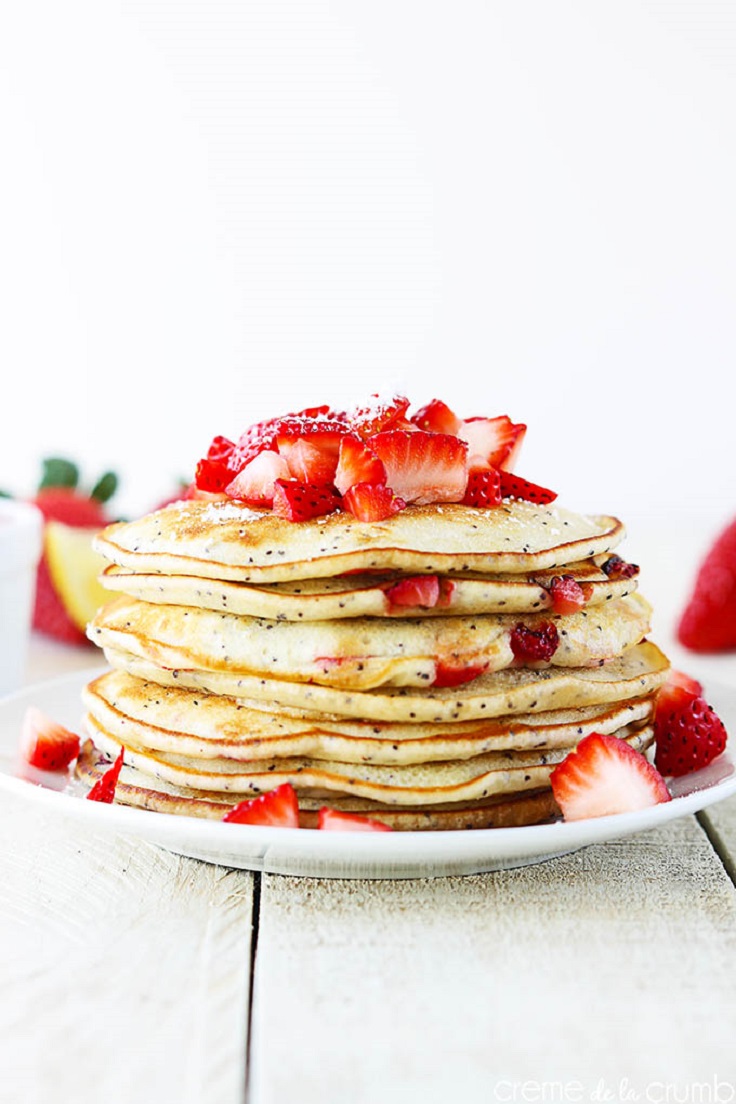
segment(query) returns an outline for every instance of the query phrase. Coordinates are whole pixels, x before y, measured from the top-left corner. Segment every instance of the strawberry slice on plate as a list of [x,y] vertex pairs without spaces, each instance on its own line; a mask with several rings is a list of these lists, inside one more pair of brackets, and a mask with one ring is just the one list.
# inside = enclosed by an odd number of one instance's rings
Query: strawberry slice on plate
[[117,784],[124,760],[124,749],[121,747],[117,757],[114,762],[95,783],[87,795],[88,800],[111,804],[114,800]]
[[80,748],[80,737],[64,727],[35,706],[29,706],[24,714],[21,731],[20,749],[23,757],[30,765],[46,771],[63,771],[78,756]]
[[644,756],[618,737],[593,733],[584,738],[551,772],[550,781],[554,797],[566,821],[578,820],[635,811],[672,800],[661,772]]
[[656,741],[655,764],[662,774],[677,778],[706,766],[725,750],[727,739],[726,729],[721,719],[701,694],[692,688],[698,682],[677,674],[663,686],[658,695],[654,723]]
[[299,811],[296,793],[291,783],[284,783],[274,789],[252,799],[242,801],[229,810],[222,819],[226,822],[242,824],[260,825],[293,828],[299,828]]
[[375,435],[367,439],[368,447],[377,455],[385,467],[387,485],[404,501],[419,504],[463,501],[467,483],[467,444],[453,435],[430,433],[418,429],[414,431],[390,430]]
[[391,831],[390,826],[371,818],[357,814],[349,814],[326,807],[321,807],[318,814],[318,826],[319,830],[342,831],[352,831],[375,832]]

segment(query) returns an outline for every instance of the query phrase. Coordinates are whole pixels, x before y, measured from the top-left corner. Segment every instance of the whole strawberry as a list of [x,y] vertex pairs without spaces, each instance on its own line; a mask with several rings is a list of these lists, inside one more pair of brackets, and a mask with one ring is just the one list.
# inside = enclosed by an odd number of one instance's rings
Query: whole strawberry
[[79,470],[69,459],[51,458],[43,461],[43,474],[38,491],[33,501],[41,511],[47,524],[43,552],[37,570],[33,625],[36,630],[66,643],[86,644],[87,640],[82,625],[70,615],[57,570],[55,579],[49,563],[48,546],[49,524],[59,523],[75,530],[98,531],[111,521],[103,506],[117,490],[117,477],[112,473],[106,473],[89,492],[79,488]]
[[698,652],[717,652],[736,649],[736,518],[718,537],[708,552],[696,575],[693,591],[677,627],[678,640],[688,649]]
[[658,696],[654,725],[656,742],[655,765],[663,775],[678,777],[705,767],[726,749],[727,734],[722,721],[699,691],[673,678],[662,688]]

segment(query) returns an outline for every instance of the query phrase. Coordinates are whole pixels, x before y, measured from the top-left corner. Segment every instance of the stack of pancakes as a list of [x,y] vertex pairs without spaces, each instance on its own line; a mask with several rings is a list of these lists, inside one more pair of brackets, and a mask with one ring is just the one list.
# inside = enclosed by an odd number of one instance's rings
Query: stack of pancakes
[[[88,630],[112,668],[85,688],[87,740],[76,769],[90,782],[125,748],[116,801],[156,810],[220,819],[234,804],[290,781],[298,794],[302,826],[315,826],[320,806],[366,815],[398,829],[460,829],[538,823],[558,815],[549,784],[550,771],[588,732],[613,733],[644,752],[652,742],[655,695],[667,676],[668,660],[647,638],[651,608],[637,592],[635,570],[618,571],[622,524],[613,518],[581,516],[558,507],[508,499],[492,510],[453,504],[411,506],[382,522],[362,523],[343,510],[299,524],[223,499],[180,501],[136,521],[108,526],[96,543],[109,562],[102,583],[119,594],[97,613]],[[583,586],[585,605],[571,614],[556,611],[552,579],[569,575]],[[547,638],[555,628],[557,645],[549,658],[525,657],[514,644],[520,627],[537,639]],[[416,579],[432,585],[433,600],[425,600]]]

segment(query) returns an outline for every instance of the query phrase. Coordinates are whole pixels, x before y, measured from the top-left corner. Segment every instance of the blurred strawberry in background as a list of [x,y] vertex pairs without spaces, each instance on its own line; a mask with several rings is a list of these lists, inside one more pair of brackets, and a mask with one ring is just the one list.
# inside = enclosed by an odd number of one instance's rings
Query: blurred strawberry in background
[[736,517],[717,537],[706,554],[696,574],[691,594],[678,624],[677,635],[682,645],[695,652],[712,653],[736,649]]
[[114,473],[108,471],[88,491],[80,486],[80,470],[72,461],[61,458],[50,458],[43,461],[43,472],[38,491],[33,500],[45,517],[43,552],[38,568],[33,624],[36,630],[64,642],[79,645],[88,644],[84,628],[99,606],[111,598],[97,579],[105,564],[101,556],[92,548],[93,535],[113,520],[106,506],[117,490],[118,480]]

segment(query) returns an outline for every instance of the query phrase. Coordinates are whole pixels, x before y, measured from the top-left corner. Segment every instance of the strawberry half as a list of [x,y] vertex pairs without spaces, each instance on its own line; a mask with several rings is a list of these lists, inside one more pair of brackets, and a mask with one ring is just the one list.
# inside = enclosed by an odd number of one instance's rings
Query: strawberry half
[[551,771],[550,782],[554,797],[566,821],[577,820],[634,811],[672,800],[662,775],[644,756],[618,737],[593,733],[581,739],[576,749],[571,752]]
[[255,798],[243,801],[233,807],[222,818],[224,822],[292,828],[299,828],[299,811],[296,793],[291,783],[285,783]]
[[23,758],[33,766],[46,771],[63,771],[78,756],[81,738],[48,716],[35,706],[28,706],[22,722],[20,748]]
[[334,512],[341,504],[341,498],[329,487],[308,485],[294,479],[277,479],[274,483],[273,511],[275,515],[293,522],[305,521]]
[[724,724],[702,695],[676,682],[667,682],[659,692],[654,723],[656,741],[655,764],[662,774],[677,777],[705,767],[725,750],[727,735]]
[[350,487],[343,496],[343,507],[358,520],[364,522],[376,522],[384,520],[403,510],[406,506],[406,502],[385,485],[366,482],[361,482]]
[[736,648],[736,519],[719,534],[707,553],[696,574],[693,590],[678,624],[677,635],[681,644],[692,651],[704,653],[726,651]]
[[501,492],[503,497],[512,497],[539,504],[547,504],[557,499],[557,493],[511,473],[507,471],[500,471]]
[[356,814],[348,814],[326,807],[321,807],[318,814],[318,826],[319,830],[342,831],[368,831],[372,832],[391,831],[390,826],[371,818]]
[[467,444],[452,435],[430,433],[423,431],[388,430],[368,438],[367,445],[378,457],[385,467],[387,485],[403,500],[420,504],[462,501],[467,483]]
[[111,804],[114,800],[117,784],[124,760],[124,749],[121,747],[117,757],[112,766],[107,769],[86,796],[88,800]]
[[340,440],[338,461],[334,477],[334,485],[343,496],[350,488],[359,483],[386,484],[386,473],[384,465],[362,440],[354,436],[345,436]]

